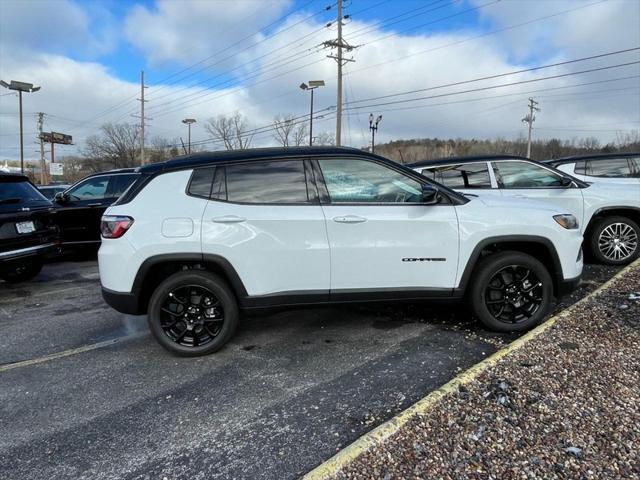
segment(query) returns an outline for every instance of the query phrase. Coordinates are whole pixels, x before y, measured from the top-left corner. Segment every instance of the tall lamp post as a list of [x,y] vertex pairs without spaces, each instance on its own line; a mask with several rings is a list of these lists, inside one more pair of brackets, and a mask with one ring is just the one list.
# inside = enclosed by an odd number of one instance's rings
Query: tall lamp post
[[191,152],[191,124],[196,123],[196,119],[191,118],[187,118],[182,120],[182,124],[183,123],[188,125],[188,154],[192,153]]
[[322,80],[311,80],[308,85],[304,82],[299,86],[303,90],[308,90],[311,92],[310,107],[310,116],[309,139],[309,146],[313,146],[313,108],[314,94],[314,90],[319,87],[325,86],[325,82]]
[[42,87],[34,87],[34,85],[29,83],[16,81],[13,80],[8,83],[0,79],[0,85],[11,90],[18,91],[19,99],[19,113],[20,135],[20,157],[21,173],[24,173],[24,158],[23,135],[22,93],[25,92],[30,93],[37,92]]
[[374,115],[371,113],[369,117],[369,126],[371,133],[371,153],[374,153],[375,145],[375,133],[378,129],[378,125],[379,123],[382,119],[382,115],[380,115],[374,120]]

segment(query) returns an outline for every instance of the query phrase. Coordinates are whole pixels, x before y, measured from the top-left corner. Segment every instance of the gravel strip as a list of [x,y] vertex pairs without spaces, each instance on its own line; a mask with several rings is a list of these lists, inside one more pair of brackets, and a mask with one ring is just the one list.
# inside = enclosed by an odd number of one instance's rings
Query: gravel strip
[[415,416],[382,445],[369,450],[346,466],[333,478],[342,479],[551,479],[602,479],[609,478],[640,479],[640,266],[636,266],[599,295],[582,303],[568,316],[561,318],[550,328],[482,373],[457,391],[444,397],[425,414]]

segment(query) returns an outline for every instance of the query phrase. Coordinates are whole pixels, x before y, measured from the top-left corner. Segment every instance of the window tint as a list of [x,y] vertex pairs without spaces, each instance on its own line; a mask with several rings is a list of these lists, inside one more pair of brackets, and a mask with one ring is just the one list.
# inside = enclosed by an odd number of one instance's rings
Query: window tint
[[640,157],[637,157],[633,158],[629,158],[632,170],[632,177],[640,178]]
[[93,200],[105,198],[106,191],[109,180],[109,176],[100,176],[98,177],[94,177],[86,180],[69,190],[70,199],[74,201]]
[[225,166],[226,176],[227,200],[231,202],[246,203],[307,203],[308,199],[304,164],[302,160],[295,160],[291,161],[277,161],[255,162]]
[[188,193],[192,195],[206,198],[210,197],[211,190],[215,168],[211,167],[209,168],[205,168],[195,169],[193,173],[189,184]]
[[453,189],[464,189],[483,188],[487,189],[491,188],[491,184],[490,177],[486,162],[481,163],[475,163],[463,165],[456,165],[439,167],[435,169],[435,180]]
[[106,198],[116,198],[120,196],[135,180],[137,176],[136,174],[120,174],[111,176],[108,187],[106,193]]
[[326,159],[319,162],[332,203],[347,203],[351,202],[366,203],[422,203],[422,188],[419,182],[403,174],[392,169],[370,161],[350,159],[340,160]]
[[562,186],[561,180],[561,176],[538,165],[521,161],[502,161],[498,162],[492,162],[498,183],[501,188],[541,188]]
[[587,164],[587,175],[598,177],[629,177],[631,173],[628,162],[626,158],[610,158],[612,159],[590,160]]

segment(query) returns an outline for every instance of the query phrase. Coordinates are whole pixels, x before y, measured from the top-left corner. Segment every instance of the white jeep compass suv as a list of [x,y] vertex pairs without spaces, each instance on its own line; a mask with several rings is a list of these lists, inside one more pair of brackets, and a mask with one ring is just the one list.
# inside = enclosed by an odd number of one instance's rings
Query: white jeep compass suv
[[331,147],[304,147],[201,153],[139,168],[139,178],[119,200],[105,212],[102,222],[103,241],[98,255],[104,300],[121,313],[148,314],[149,327],[161,345],[173,352],[189,356],[210,353],[220,348],[232,337],[241,310],[280,306],[345,302],[438,299],[466,299],[477,318],[489,328],[500,331],[528,330],[546,315],[555,298],[578,284],[582,269],[581,236],[575,216],[551,207],[529,201],[470,199],[389,160],[355,149]]
[[585,238],[585,246],[594,259],[600,263],[615,265],[627,264],[640,256],[640,185],[601,183],[591,185],[553,167],[526,158],[509,155],[488,155],[484,156],[448,158],[414,163],[410,167],[428,177],[465,194],[473,194],[483,197],[526,198],[547,203],[566,212],[571,213],[577,218]]

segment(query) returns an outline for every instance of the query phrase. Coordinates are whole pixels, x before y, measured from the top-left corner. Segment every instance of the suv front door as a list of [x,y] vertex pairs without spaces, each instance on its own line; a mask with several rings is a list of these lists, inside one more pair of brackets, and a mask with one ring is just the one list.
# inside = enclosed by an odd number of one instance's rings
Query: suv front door
[[426,205],[422,202],[422,183],[400,170],[372,160],[343,158],[339,159],[318,159],[316,170],[319,182],[331,252],[331,299],[357,297],[358,289],[367,297],[374,291],[381,298],[395,298],[399,295],[418,297],[450,293],[455,281],[458,257],[458,226],[455,208],[448,204]]
[[499,188],[504,196],[510,196],[533,199],[551,204],[577,217],[581,228],[583,228],[584,210],[584,199],[581,189],[574,184],[567,184],[563,176],[553,170],[534,163],[521,160],[500,160],[492,162],[494,172]]

